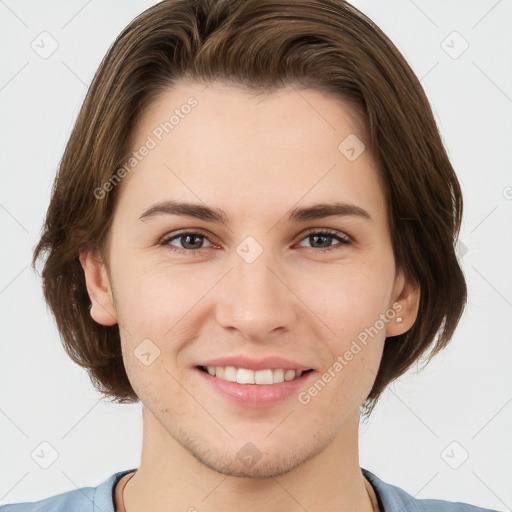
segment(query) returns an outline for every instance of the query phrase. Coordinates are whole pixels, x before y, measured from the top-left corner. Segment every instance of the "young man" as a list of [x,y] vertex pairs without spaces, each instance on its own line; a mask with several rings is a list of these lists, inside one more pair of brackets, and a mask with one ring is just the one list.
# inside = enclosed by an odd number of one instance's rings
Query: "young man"
[[369,413],[386,385],[407,370],[435,341],[434,354],[449,342],[463,309],[466,287],[452,244],[459,227],[462,203],[459,186],[419,82],[391,42],[357,10],[343,2],[163,1],[139,16],[115,41],[94,79],[63,158],[44,233],[34,258],[47,248],[50,252],[43,275],[46,294],[64,338],[105,394],[143,403],[144,434],[140,467],[113,475],[95,488],[83,488],[36,503],[5,506],[5,512],[37,510],[200,511],[238,510],[253,511],[483,511],[468,504],[416,499],[359,466],[358,428],[361,409]]

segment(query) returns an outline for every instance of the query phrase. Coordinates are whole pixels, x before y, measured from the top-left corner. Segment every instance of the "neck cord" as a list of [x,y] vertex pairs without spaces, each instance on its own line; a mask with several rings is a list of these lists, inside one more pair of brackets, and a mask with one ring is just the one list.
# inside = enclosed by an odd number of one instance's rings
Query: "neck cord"
[[[364,478],[364,481],[366,489],[372,505],[373,512],[379,512],[379,508],[374,489],[373,488],[366,478]],[[135,475],[135,471],[125,483],[122,489],[121,494],[121,506],[119,512],[126,512],[124,504],[124,491],[127,484],[130,479]]]

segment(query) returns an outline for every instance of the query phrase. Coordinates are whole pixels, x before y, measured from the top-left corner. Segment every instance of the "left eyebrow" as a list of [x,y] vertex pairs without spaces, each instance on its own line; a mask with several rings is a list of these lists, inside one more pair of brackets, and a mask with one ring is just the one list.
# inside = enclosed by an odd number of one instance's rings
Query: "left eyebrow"
[[[184,216],[197,218],[201,220],[226,225],[230,223],[230,216],[220,208],[213,208],[194,203],[173,201],[164,201],[153,206],[143,213],[139,218],[144,221],[162,214]],[[296,208],[290,211],[286,217],[286,221],[292,223],[299,223],[334,216],[356,216],[371,221],[373,220],[368,212],[362,208],[353,204],[343,203],[328,203],[326,204],[317,204],[302,208]]]
[[304,208],[297,208],[291,211],[285,219],[289,222],[302,222],[334,216],[353,216],[362,218],[369,221],[373,220],[369,213],[361,207],[347,203],[331,203],[327,204],[318,204]]

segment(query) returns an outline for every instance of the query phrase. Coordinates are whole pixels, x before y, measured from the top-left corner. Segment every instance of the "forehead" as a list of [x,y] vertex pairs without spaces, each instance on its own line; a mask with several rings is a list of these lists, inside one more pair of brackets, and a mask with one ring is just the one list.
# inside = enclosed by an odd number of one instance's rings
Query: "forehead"
[[[211,206],[228,203],[240,214],[254,215],[259,204],[265,210],[266,204],[281,205],[280,212],[302,201],[358,199],[374,210],[384,206],[379,178],[368,150],[361,149],[368,146],[362,121],[348,104],[323,92],[312,89],[298,89],[288,86],[271,93],[255,95],[245,89],[213,82],[207,86],[195,83],[180,84],[162,94],[145,110],[132,134],[130,150],[140,153],[137,161],[119,187],[123,189],[120,201],[139,209],[160,198],[201,201]],[[347,153],[347,146],[355,151]]]

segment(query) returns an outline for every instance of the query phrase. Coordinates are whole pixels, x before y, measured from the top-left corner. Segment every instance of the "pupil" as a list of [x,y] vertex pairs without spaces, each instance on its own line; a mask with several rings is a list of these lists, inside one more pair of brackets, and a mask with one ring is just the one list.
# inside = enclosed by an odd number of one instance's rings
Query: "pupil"
[[[199,245],[200,243],[200,236],[196,236],[186,235],[185,236],[181,238],[183,238],[186,240],[184,244],[182,245],[187,246],[188,244],[193,245],[194,242],[189,242],[190,239],[197,240],[195,241],[199,240]],[[191,247],[194,248],[196,247]]]
[[329,239],[332,237],[325,235],[312,235],[312,238],[316,241],[313,243],[316,243],[317,239],[321,238],[325,239]]

